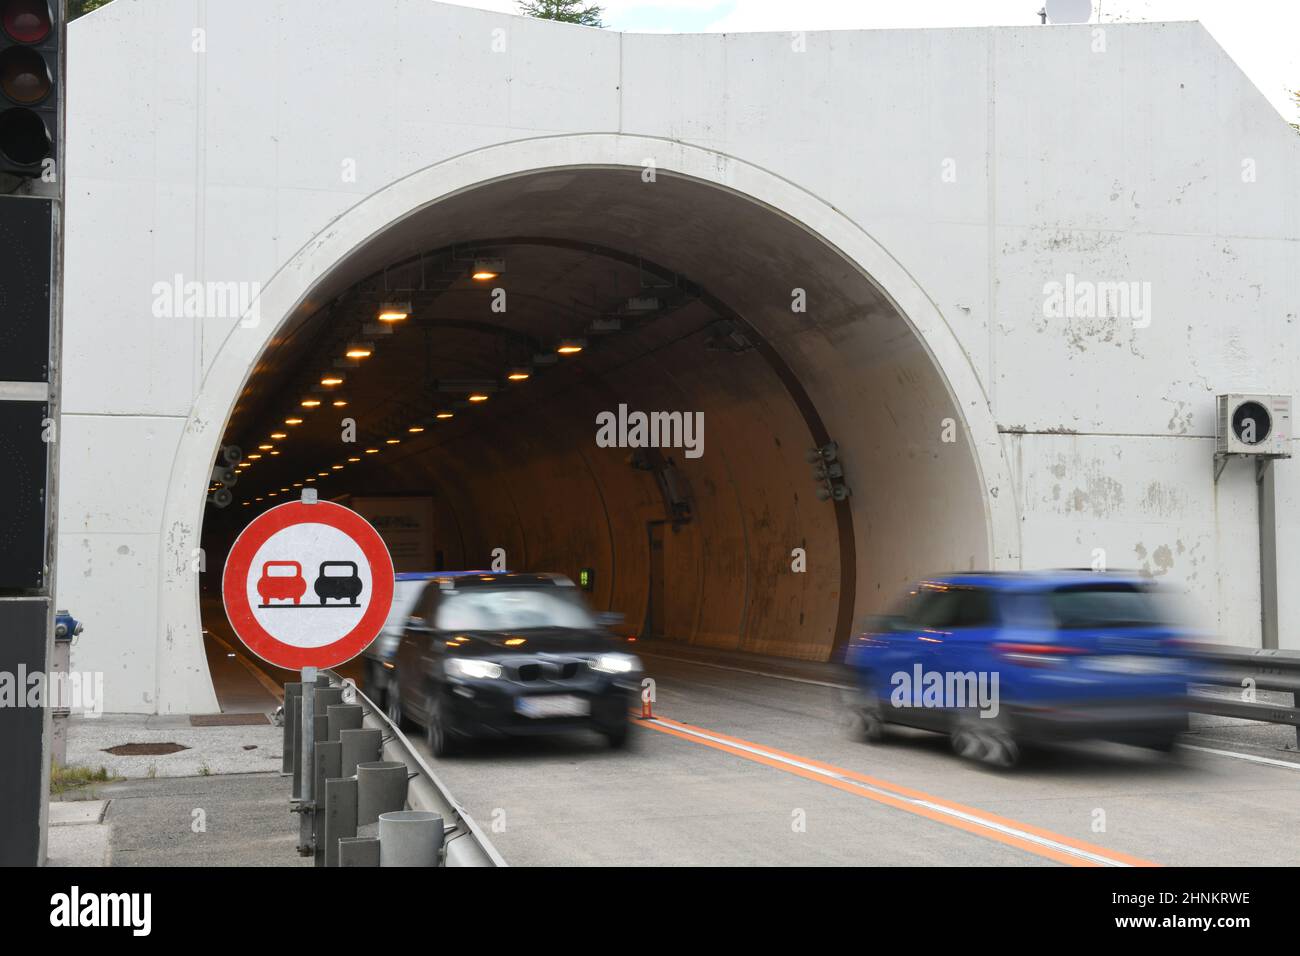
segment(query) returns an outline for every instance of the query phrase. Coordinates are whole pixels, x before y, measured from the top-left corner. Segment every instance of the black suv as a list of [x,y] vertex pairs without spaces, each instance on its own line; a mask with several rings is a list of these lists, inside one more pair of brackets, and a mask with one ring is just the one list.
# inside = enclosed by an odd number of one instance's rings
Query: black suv
[[387,701],[389,716],[399,727],[407,718],[425,727],[431,752],[443,757],[471,738],[552,734],[590,728],[602,734],[617,748],[628,741],[630,713],[641,679],[641,664],[590,610],[569,578],[551,573],[462,573],[431,577],[407,622],[389,675]]

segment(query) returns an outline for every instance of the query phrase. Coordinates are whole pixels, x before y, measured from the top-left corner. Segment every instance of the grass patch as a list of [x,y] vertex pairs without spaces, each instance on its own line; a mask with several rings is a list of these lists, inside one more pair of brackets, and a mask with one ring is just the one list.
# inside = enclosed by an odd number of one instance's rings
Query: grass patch
[[97,783],[109,783],[123,778],[112,776],[103,765],[97,769],[79,766],[66,767],[55,764],[51,767],[50,794],[61,794]]

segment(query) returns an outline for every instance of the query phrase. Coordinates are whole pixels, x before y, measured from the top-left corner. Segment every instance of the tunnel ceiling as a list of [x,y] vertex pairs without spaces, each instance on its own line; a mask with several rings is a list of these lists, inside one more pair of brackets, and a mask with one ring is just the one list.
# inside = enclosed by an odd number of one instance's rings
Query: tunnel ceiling
[[[297,483],[316,478],[326,496],[353,490],[343,476],[373,460],[400,458],[493,422],[591,375],[600,375],[682,336],[701,334],[702,348],[717,337],[715,322],[725,318],[709,301],[761,327],[776,343],[811,323],[789,309],[793,289],[801,287],[816,304],[816,323],[826,333],[853,322],[882,358],[917,345],[907,326],[869,280],[793,222],[711,186],[667,174],[645,183],[638,170],[585,168],[549,171],[490,183],[416,211],[364,244],[304,302],[260,360],[234,410],[224,440],[255,456],[236,490],[236,503],[262,495],[271,504]],[[564,337],[586,338],[585,352],[550,366],[534,366],[530,381],[508,384],[506,373],[554,350]],[[410,302],[411,318],[371,335],[379,307],[385,302]],[[471,408],[450,380],[495,382],[502,388]],[[340,457],[338,438],[343,417],[355,419],[361,451]],[[506,269],[498,279],[477,282],[470,276],[477,259],[504,259]],[[658,298],[661,307],[647,314],[628,313],[629,298]],[[355,342],[373,347],[369,358],[346,363],[344,353]],[[613,334],[591,334],[592,321],[613,319],[623,327]],[[506,289],[505,311],[493,310],[493,288]],[[338,387],[319,384],[328,373],[345,379]],[[315,409],[303,409],[303,399],[321,401]],[[448,421],[432,417],[438,410],[455,415]]]
[[[352,287],[280,339],[257,366],[232,416],[225,441],[240,445],[251,462],[241,476],[235,501],[283,499],[285,489],[315,483],[326,497],[351,491],[367,483],[363,470],[420,455],[471,430],[489,428],[592,377],[609,376],[631,360],[686,337],[701,335],[700,348],[713,347],[719,316],[676,277],[656,268],[566,243],[548,244],[539,241],[466,243],[429,252],[393,265]],[[385,303],[409,305],[408,318],[390,324],[376,321]],[[474,280],[473,263],[487,259],[505,267],[497,278]],[[356,445],[343,446],[339,440],[344,420],[356,422]],[[572,339],[582,352],[561,356],[556,348]],[[494,289],[505,289],[504,311],[494,311]],[[360,346],[370,355],[348,360],[348,350]],[[485,394],[487,401],[471,402],[470,394]],[[509,374],[528,374],[526,380],[510,381]],[[321,384],[327,378],[343,379],[338,385]]]

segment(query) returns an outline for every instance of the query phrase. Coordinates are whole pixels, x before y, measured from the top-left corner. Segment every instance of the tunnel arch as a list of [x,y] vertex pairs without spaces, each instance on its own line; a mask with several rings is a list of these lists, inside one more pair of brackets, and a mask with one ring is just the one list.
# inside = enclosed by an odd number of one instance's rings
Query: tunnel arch
[[[1014,567],[1019,557],[1019,523],[1010,476],[987,399],[970,360],[936,306],[905,269],[856,224],[812,194],[778,176],[730,156],[670,141],[617,134],[591,134],[522,140],[470,152],[411,174],[361,201],[314,237],[264,285],[257,303],[257,319],[233,327],[216,354],[196,398],[173,464],[164,508],[164,581],[159,606],[159,710],[195,709],[195,702],[214,702],[201,647],[198,589],[189,565],[200,542],[203,514],[203,491],[227,421],[256,363],[282,331],[320,307],[346,278],[392,258],[402,244],[385,241],[421,216],[487,190],[525,181],[547,185],[542,174],[618,174],[659,181],[701,184],[727,202],[796,229],[823,250],[828,268],[871,284],[920,347],[961,428],[965,507],[978,513],[966,535],[973,566]],[[822,382],[810,402],[850,406],[854,397],[835,384]],[[863,514],[855,535],[871,535],[872,515],[860,492],[848,505]],[[865,593],[858,575],[858,612],[879,602],[880,595]],[[812,370],[795,371],[806,380],[826,354],[804,356]],[[865,454],[854,464],[865,470],[872,467]],[[735,284],[744,280],[733,275],[723,281]],[[644,241],[645,236],[629,236],[629,243]]]

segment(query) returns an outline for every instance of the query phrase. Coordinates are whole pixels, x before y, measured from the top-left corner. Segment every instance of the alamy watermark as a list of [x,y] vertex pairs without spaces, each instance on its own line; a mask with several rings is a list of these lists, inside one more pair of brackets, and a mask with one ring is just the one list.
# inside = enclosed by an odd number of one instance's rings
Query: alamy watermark
[[161,280],[153,284],[151,291],[153,296],[152,313],[156,318],[198,318],[239,319],[241,327],[252,328],[259,325],[261,284],[255,281],[186,281],[184,275],[177,273],[171,281]]
[[897,671],[891,677],[890,704],[896,708],[979,709],[981,718],[995,718],[999,712],[999,673],[978,671],[958,672],[927,671],[917,662],[911,672]]
[[1110,317],[1129,320],[1134,328],[1147,328],[1152,322],[1152,284],[1148,281],[1094,281],[1078,278],[1072,273],[1067,273],[1064,282],[1053,280],[1043,285],[1043,315],[1047,318],[1103,318]]
[[90,717],[102,716],[104,701],[104,672],[57,672],[29,671],[21,663],[15,671],[0,671],[0,708],[43,708],[66,709],[78,712]]
[[596,445],[602,448],[641,448],[645,447],[664,448],[682,448],[687,459],[700,458],[704,452],[704,412],[628,411],[627,404],[619,404],[617,413],[605,410],[596,415]]

